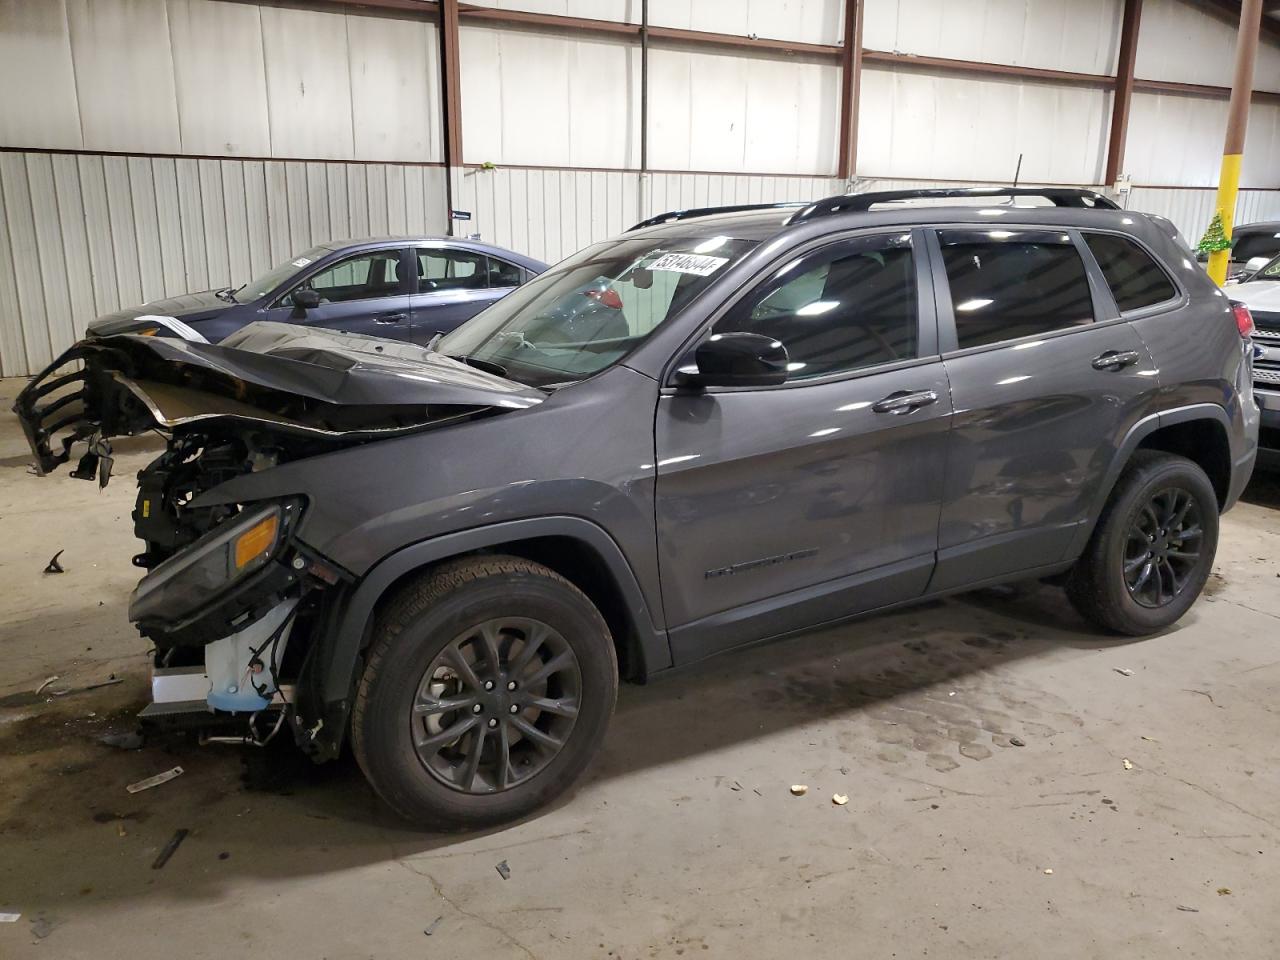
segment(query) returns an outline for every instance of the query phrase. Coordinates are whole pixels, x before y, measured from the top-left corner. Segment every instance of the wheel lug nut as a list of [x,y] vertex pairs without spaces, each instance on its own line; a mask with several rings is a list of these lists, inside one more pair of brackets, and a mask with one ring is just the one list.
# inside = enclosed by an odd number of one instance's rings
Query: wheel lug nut
[[513,680],[508,682],[507,687],[508,691],[513,691],[517,689],[517,682]]
[[491,728],[498,726],[498,720],[495,718],[490,718],[487,725]]
[[484,687],[486,691],[490,691],[494,689],[494,682],[490,680],[491,681],[485,681]]
[[517,704],[512,704],[509,709],[510,713],[515,714],[519,712],[519,708]]
[[473,713],[478,714],[482,712],[483,708],[481,704],[477,703],[472,706]]

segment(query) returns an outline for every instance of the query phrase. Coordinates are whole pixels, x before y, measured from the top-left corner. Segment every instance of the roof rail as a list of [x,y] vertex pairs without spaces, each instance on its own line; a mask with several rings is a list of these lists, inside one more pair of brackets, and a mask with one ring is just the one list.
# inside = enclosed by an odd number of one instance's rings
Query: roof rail
[[805,206],[804,202],[788,202],[745,204],[697,208],[669,211],[638,222],[626,232],[629,232],[657,225],[716,214],[742,212],[758,210],[796,208]]
[[867,212],[873,205],[919,199],[973,198],[1034,196],[1049,200],[1056,207],[1120,209],[1112,200],[1094,191],[1076,188],[1000,187],[958,187],[954,188],[927,188],[839,195],[826,198],[809,205],[795,214],[788,220],[788,224],[804,222],[818,217],[850,212]]

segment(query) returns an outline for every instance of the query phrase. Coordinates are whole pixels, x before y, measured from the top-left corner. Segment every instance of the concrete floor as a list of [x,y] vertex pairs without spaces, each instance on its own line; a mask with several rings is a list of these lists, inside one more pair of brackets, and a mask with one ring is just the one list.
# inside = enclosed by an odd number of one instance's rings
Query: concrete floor
[[[22,912],[18,923],[0,923],[0,957],[114,958],[262,956],[320,958],[492,957],[531,958],[807,957],[1274,958],[1280,951],[1280,713],[1280,484],[1259,482],[1227,520],[1210,592],[1174,631],[1137,643],[1092,635],[1051,587],[982,592],[731,655],[664,682],[624,689],[604,753],[579,789],[545,814],[510,828],[466,837],[415,833],[384,812],[350,761],[323,769],[280,755],[178,741],[127,753],[96,742],[104,732],[126,730],[147,689],[145,647],[124,619],[132,582],[131,476],[146,460],[145,450],[122,455],[108,491],[66,477],[34,478],[11,416],[0,423],[0,911]],[[178,765],[183,777],[135,796],[124,785]],[[150,864],[178,827],[192,832],[161,871]],[[125,682],[88,692],[48,693],[105,680],[113,673]],[[66,574],[40,572],[59,548]],[[0,406],[7,410],[15,385],[0,383]],[[50,675],[60,676],[41,697],[32,690]]]

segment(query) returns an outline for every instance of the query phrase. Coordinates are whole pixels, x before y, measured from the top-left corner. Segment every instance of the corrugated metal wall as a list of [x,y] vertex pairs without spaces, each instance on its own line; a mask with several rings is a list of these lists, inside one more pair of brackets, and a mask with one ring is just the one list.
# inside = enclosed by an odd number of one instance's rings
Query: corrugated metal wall
[[[353,235],[443,231],[447,224],[441,138],[436,27],[409,12],[224,0],[0,0],[0,144],[15,151],[0,153],[0,374],[36,370],[102,312],[171,294],[239,282],[320,240]],[[635,42],[463,21],[461,33],[464,159],[499,167],[454,171],[454,206],[474,214],[461,228],[551,262],[661,210],[721,203],[806,200],[843,190],[834,173],[839,109],[839,69],[832,60],[765,51],[743,54],[655,42],[650,61],[650,165],[668,170],[753,171],[749,173],[638,173],[639,52]],[[1105,90],[866,65],[859,132],[859,188],[950,181],[1007,182],[1023,153],[1022,181],[1095,184],[1101,179],[1111,95]],[[864,43],[871,49],[1097,73],[1114,71],[1122,0],[878,0],[867,7]],[[1167,216],[1194,242],[1210,218],[1224,111],[1222,100],[1140,93],[1135,96],[1126,163],[1136,185],[1128,205]],[[1145,0],[1138,76],[1221,85],[1229,81],[1233,29],[1189,0]],[[840,43],[843,0],[650,0],[653,24],[826,44]],[[1280,157],[1280,106],[1258,104],[1251,116],[1239,221],[1280,215],[1279,189]],[[486,5],[636,22],[637,0],[482,0]],[[1280,49],[1265,43],[1259,57],[1257,86],[1280,91]]]
[[126,306],[190,291],[237,285],[295,253],[330,238],[442,231],[446,222],[443,167],[419,165],[230,160],[0,152],[0,221],[9,228],[0,230],[0,373],[6,376],[34,373],[75,340],[95,316]]

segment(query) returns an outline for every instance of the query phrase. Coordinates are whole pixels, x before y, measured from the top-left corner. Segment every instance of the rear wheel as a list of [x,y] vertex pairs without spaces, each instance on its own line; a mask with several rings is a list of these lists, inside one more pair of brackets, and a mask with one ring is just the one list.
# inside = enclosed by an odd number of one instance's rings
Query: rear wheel
[[405,589],[380,617],[353,713],[353,746],[358,761],[377,793],[405,818],[430,827],[476,828],[517,818],[551,801],[580,775],[600,745],[617,695],[617,666],[612,639],[598,611],[575,586],[543,566],[513,557],[477,557],[446,563]]
[[1096,625],[1118,633],[1138,635],[1153,633],[1176,622],[1197,599],[1209,575],[1216,551],[1219,523],[1218,502],[1212,485],[1201,468],[1186,458],[1157,451],[1138,450],[1116,485],[1086,549],[1067,580],[1068,595],[1079,612]]

